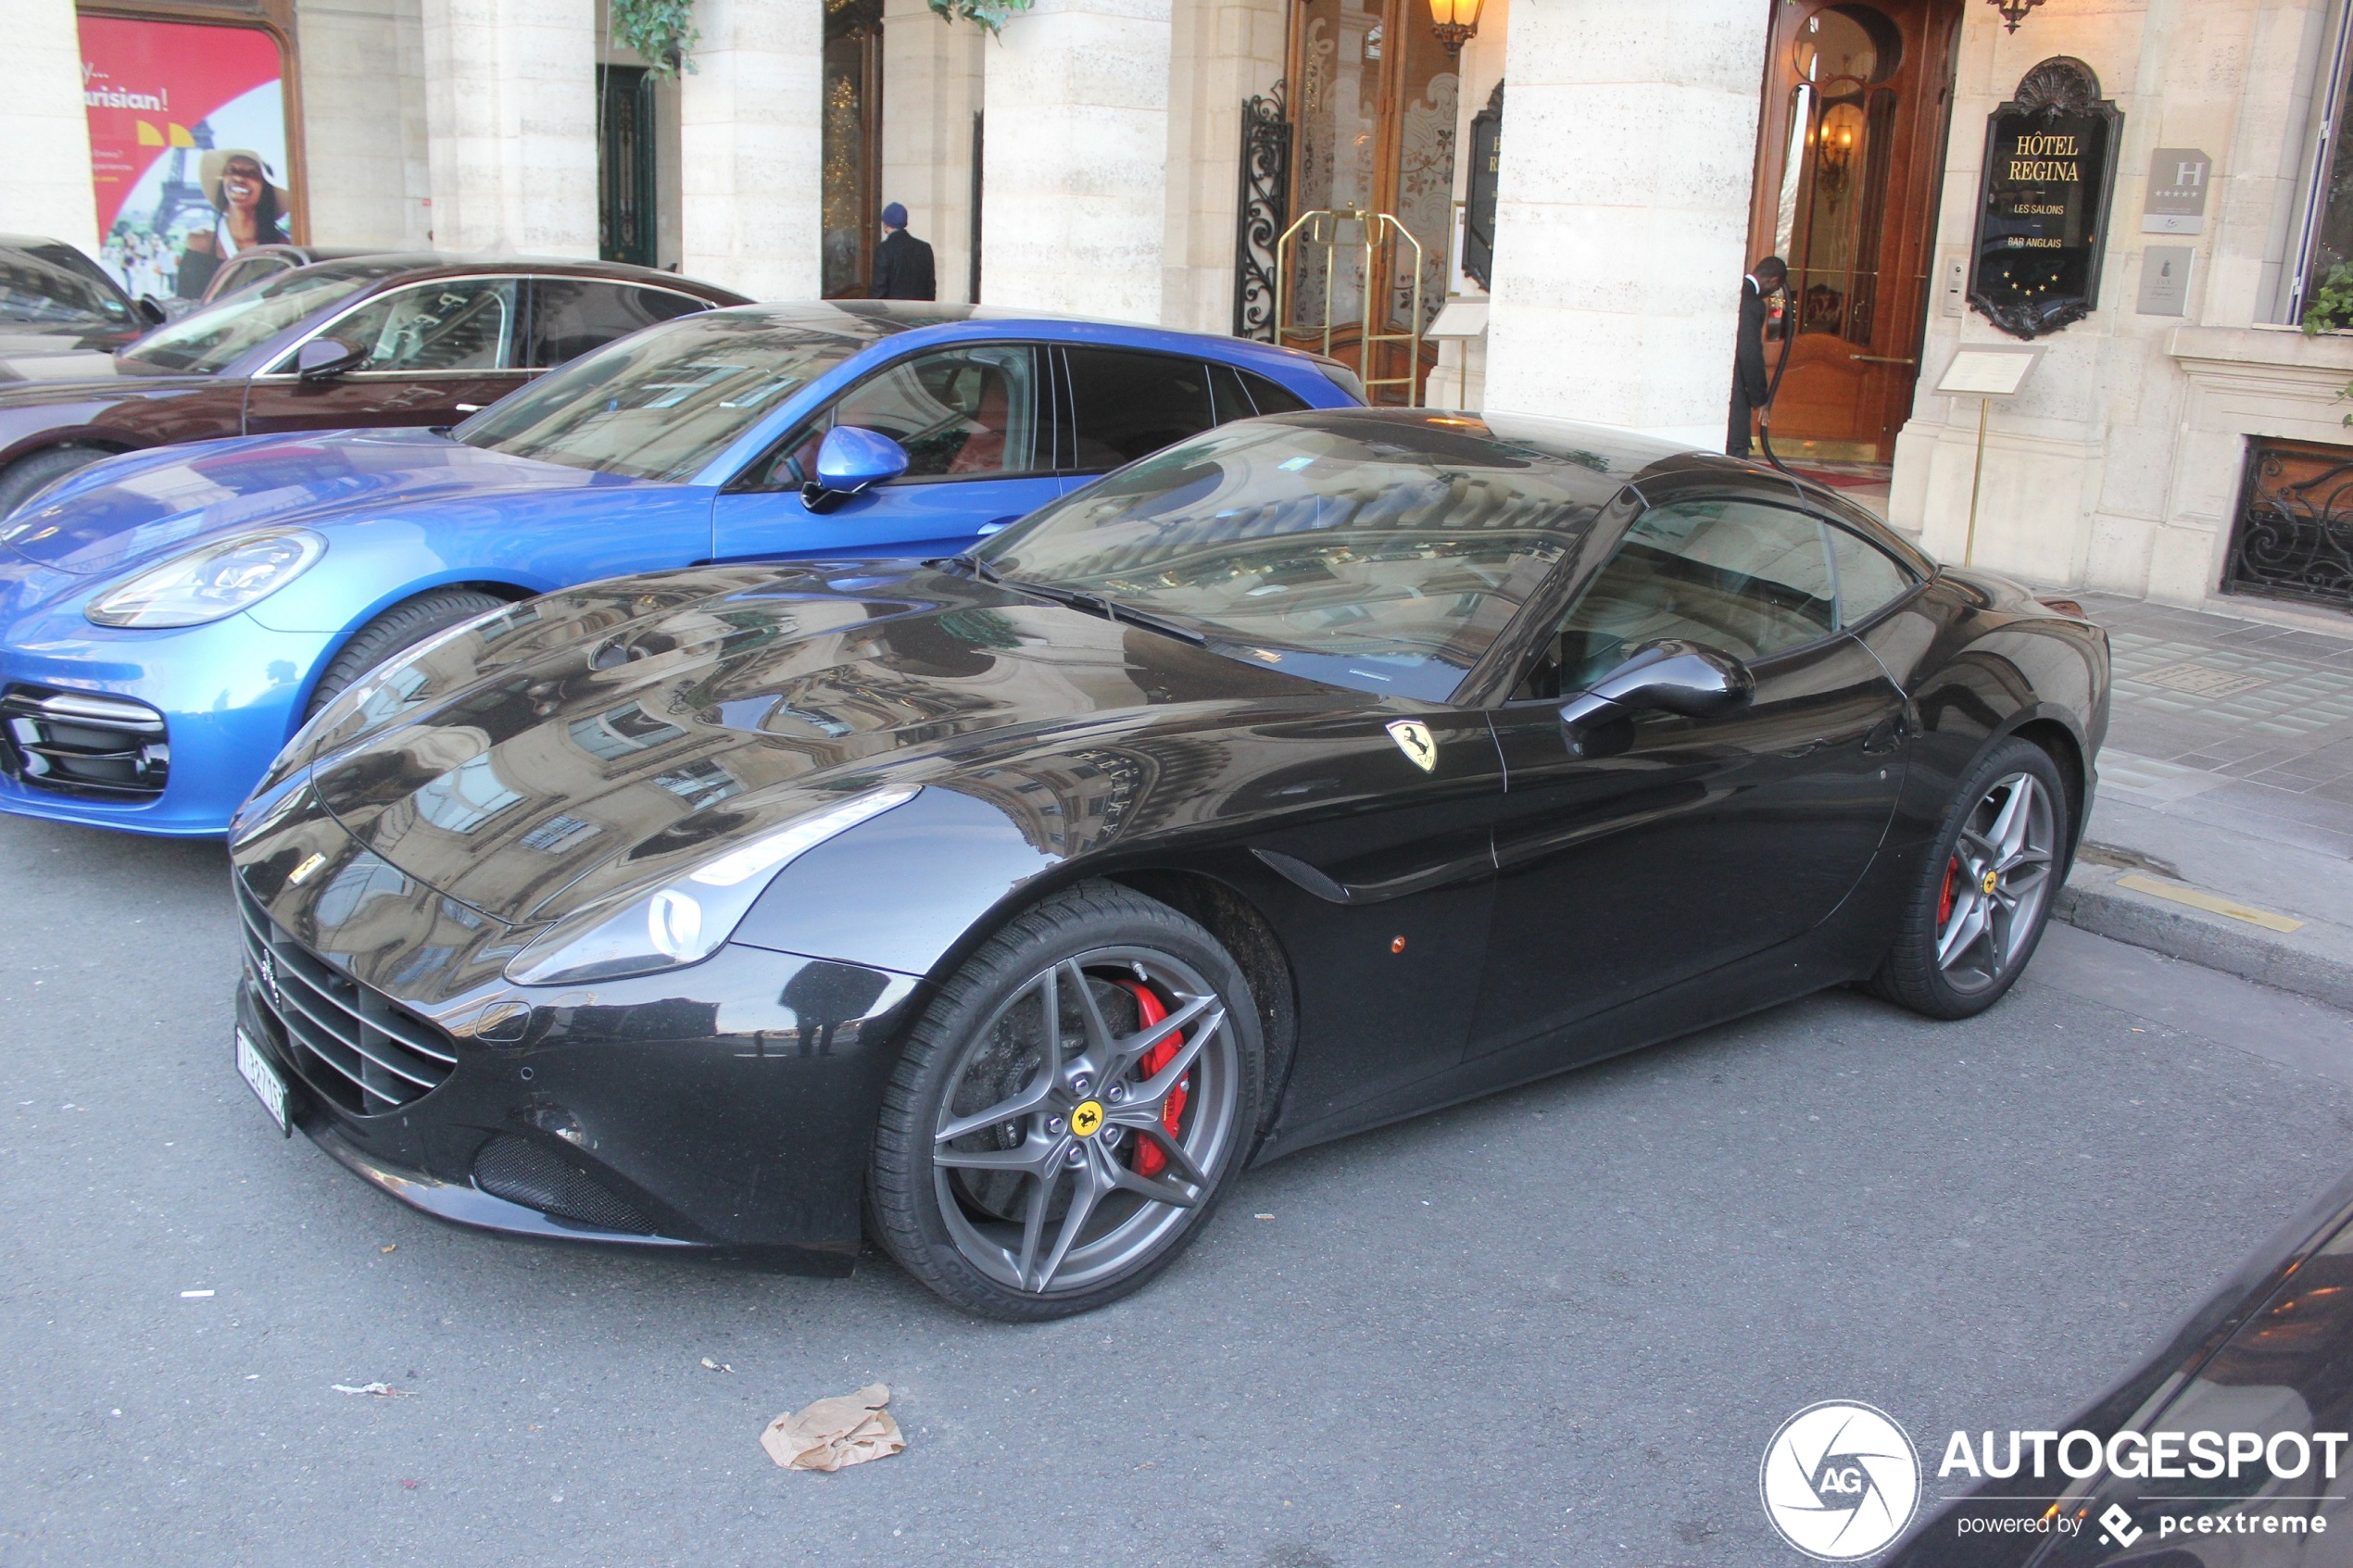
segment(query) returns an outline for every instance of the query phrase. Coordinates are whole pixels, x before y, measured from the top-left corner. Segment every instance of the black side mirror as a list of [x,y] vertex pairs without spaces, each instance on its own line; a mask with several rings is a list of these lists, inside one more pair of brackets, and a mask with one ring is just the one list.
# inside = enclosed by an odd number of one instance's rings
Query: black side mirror
[[1573,731],[1640,711],[1664,711],[1694,718],[1708,717],[1733,710],[1748,701],[1755,686],[1753,673],[1740,660],[1718,649],[1683,640],[1662,640],[1646,644],[1585,691],[1571,697],[1559,709],[1562,724]]
[[302,382],[314,383],[333,380],[355,367],[363,358],[362,350],[354,345],[336,339],[321,337],[304,343],[297,351],[295,365],[297,375]]
[[134,303],[134,312],[140,320],[150,326],[163,325],[169,319],[169,312],[154,296],[142,295]]

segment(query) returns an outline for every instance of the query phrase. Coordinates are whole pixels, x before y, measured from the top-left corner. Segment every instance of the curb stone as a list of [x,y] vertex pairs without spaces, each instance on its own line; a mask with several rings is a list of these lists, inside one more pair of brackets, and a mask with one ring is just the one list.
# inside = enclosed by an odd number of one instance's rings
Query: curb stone
[[2302,932],[2281,934],[2115,886],[2120,869],[2080,860],[2052,905],[2054,918],[2092,933],[2317,1000],[2342,1010],[2353,1010],[2353,933],[2319,922],[2308,922]]

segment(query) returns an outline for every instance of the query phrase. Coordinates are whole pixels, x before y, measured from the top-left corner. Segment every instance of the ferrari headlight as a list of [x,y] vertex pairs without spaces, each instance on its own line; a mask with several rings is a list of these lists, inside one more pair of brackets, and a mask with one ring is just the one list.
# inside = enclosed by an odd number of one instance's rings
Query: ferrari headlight
[[905,803],[920,792],[915,787],[873,791],[762,835],[709,861],[649,893],[635,893],[590,906],[551,927],[506,965],[506,977],[518,985],[539,985],[584,983],[658,972],[700,962],[727,940],[774,877],[798,857],[849,829]]
[[251,533],[207,545],[144,572],[95,599],[85,610],[86,618],[97,625],[134,628],[175,628],[208,623],[242,610],[293,581],[323,556],[328,546],[321,536],[303,529],[278,529]]

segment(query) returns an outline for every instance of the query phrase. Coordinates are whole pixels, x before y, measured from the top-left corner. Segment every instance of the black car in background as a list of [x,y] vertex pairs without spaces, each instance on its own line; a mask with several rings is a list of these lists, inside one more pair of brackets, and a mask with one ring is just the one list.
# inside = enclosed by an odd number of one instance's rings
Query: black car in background
[[[1917,1527],[1883,1568],[2312,1568],[2353,1562],[2353,1177],[2347,1177],[2286,1225],[2244,1264],[2142,1365],[2062,1429],[2114,1447],[2128,1469],[2142,1464],[2157,1435],[2171,1434],[2161,1463],[2184,1474],[2159,1477],[2099,1474],[2071,1480],[2053,1460],[2038,1481],[2022,1461],[2018,1476],[1986,1480]],[[2079,1442],[2073,1455],[2080,1470],[2090,1450]],[[2260,1441],[2266,1455],[2249,1460],[2246,1446]],[[2244,1433],[2235,1462],[2229,1437]],[[2220,1440],[2208,1446],[2192,1441],[2202,1433]],[[1933,1473],[1938,1455],[1922,1454]]]
[[102,269],[69,244],[31,236],[0,234],[0,380],[22,378],[26,371],[7,363],[20,358],[75,354],[108,354],[138,339],[159,317],[145,316]]
[[231,830],[247,960],[237,999],[237,1060],[266,1105],[369,1180],[430,1212],[495,1229],[672,1247],[774,1248],[808,1266],[848,1268],[862,1229],[950,1302],[1005,1319],[1082,1311],[1132,1291],[1172,1261],[1243,1166],[1856,980],[1934,1018],[1969,1017],[2001,997],[2031,957],[2087,810],[2109,698],[2106,634],[1994,576],[1941,568],[1833,493],[1751,466],[1612,433],[1407,410],[1321,410],[1238,421],[1112,472],[950,560],[724,565],[614,580],[546,596],[465,624],[346,690],[294,741]]

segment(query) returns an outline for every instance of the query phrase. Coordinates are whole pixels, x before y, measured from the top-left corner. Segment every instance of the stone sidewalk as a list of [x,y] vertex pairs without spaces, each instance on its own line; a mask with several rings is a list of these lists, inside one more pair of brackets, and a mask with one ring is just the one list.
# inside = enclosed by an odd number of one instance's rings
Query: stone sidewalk
[[2058,903],[2059,917],[2085,928],[2353,1010],[2353,626],[2343,638],[2293,626],[2080,593],[2075,596],[2111,635],[2115,658],[2114,716],[2098,765],[2101,783],[2079,861]]

